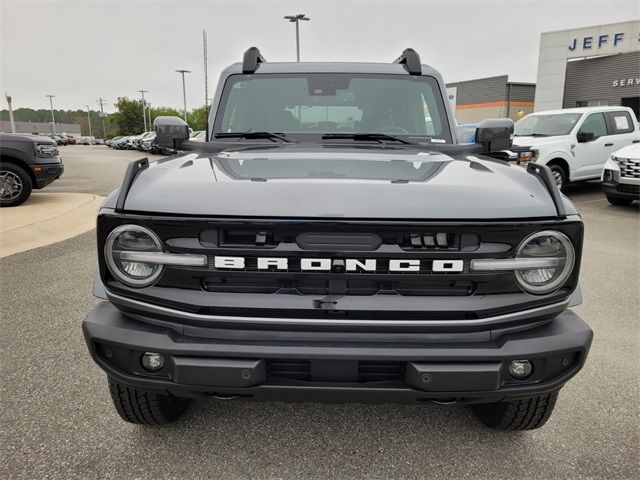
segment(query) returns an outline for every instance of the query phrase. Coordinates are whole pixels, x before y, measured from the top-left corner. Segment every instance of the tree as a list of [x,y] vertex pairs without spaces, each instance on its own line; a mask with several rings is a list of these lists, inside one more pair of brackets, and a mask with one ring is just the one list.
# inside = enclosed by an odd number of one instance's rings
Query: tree
[[151,108],[151,124],[152,122],[151,128],[153,128],[153,122],[157,116],[176,116],[182,118],[182,113],[175,108],[167,107],[157,107],[155,108]]
[[207,106],[204,106],[193,109],[188,115],[189,125],[194,131],[205,130],[206,128],[207,121],[209,110]]
[[117,135],[133,135],[142,133],[144,129],[144,122],[143,115],[142,100],[131,100],[126,97],[119,97],[115,105],[117,112],[113,114],[114,121],[117,126]]

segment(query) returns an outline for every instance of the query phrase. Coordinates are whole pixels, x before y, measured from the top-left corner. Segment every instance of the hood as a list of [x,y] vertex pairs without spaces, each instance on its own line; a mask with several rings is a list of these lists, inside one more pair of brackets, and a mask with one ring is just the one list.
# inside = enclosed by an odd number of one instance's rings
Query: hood
[[612,156],[636,160],[640,160],[640,143],[628,145],[612,153]]
[[569,135],[561,135],[559,136],[540,137],[526,136],[517,136],[513,138],[513,144],[517,146],[530,146],[536,148],[543,147],[547,145],[551,145],[565,142],[569,139]]
[[56,145],[56,141],[47,136],[40,135],[24,134],[2,133],[0,135],[0,142],[30,142],[40,144],[47,144]]
[[540,180],[522,167],[473,155],[455,157],[436,152],[424,152],[408,148],[356,148],[329,146],[280,145],[276,147],[249,148],[218,153],[188,153],[155,162],[138,174],[128,193],[124,207],[127,211],[210,216],[303,218],[308,217],[378,219],[457,220],[462,219],[551,218],[557,215],[551,196]]

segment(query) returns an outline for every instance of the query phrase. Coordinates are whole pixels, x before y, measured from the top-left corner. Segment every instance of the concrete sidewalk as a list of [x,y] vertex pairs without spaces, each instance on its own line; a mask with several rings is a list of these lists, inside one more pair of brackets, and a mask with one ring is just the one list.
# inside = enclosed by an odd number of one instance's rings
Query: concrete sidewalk
[[35,192],[22,206],[0,209],[0,258],[65,240],[95,228],[96,215],[105,197],[92,194],[76,193],[61,193]]

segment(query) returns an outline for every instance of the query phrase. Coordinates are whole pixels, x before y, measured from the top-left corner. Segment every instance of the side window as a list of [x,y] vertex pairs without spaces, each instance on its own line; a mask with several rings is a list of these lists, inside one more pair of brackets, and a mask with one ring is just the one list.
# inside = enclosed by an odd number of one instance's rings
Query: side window
[[615,111],[611,112],[606,112],[605,116],[607,120],[609,131],[612,134],[618,134],[629,133],[634,130],[634,124],[628,112],[622,111]]
[[588,115],[584,122],[580,128],[579,132],[589,133],[593,134],[594,140],[602,136],[607,135],[607,128],[605,120],[603,113],[594,113],[589,115]]

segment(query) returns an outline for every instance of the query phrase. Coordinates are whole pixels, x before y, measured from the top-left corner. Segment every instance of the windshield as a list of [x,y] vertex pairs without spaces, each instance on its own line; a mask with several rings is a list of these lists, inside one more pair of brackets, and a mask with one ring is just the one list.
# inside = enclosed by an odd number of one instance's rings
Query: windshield
[[316,74],[279,74],[233,75],[226,82],[214,126],[214,134],[242,132],[274,132],[283,133],[293,138],[318,137],[324,134],[383,133],[418,143],[452,143],[441,94],[435,79],[427,76],[391,75],[336,74],[320,73]]
[[561,114],[541,114],[529,115],[515,123],[514,130],[516,136],[554,136],[567,135],[571,132],[582,114],[566,113]]

